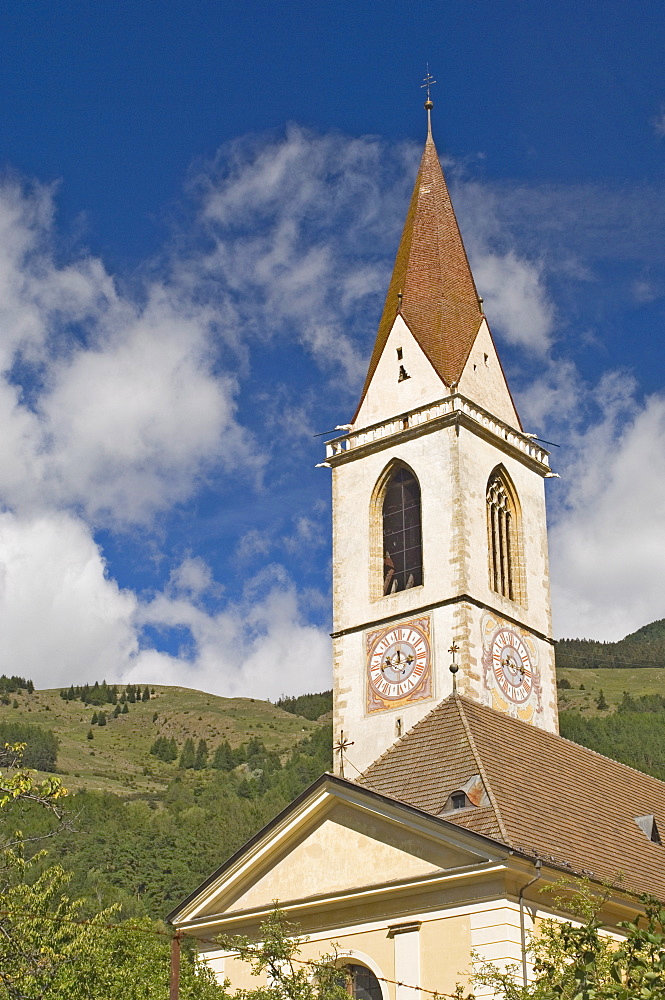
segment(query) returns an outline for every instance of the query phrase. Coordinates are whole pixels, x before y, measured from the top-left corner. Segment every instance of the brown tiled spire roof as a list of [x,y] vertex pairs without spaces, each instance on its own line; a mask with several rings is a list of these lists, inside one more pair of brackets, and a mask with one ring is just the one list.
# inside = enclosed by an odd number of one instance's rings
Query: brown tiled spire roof
[[[357,782],[370,789],[497,840],[515,851],[540,858],[572,873],[586,874],[598,881],[613,881],[621,874],[618,887],[634,894],[649,893],[665,901],[665,846],[653,842],[634,820],[654,814],[660,833],[665,833],[665,783],[563,738],[455,694],[439,704],[365,771]],[[442,813],[449,794],[461,788],[472,775],[480,775],[489,804]]]
[[364,398],[395,319],[399,312],[443,382],[449,386],[458,382],[481,323],[482,315],[477,292],[453,207],[431,132],[427,138],[406,219],[360,403]]

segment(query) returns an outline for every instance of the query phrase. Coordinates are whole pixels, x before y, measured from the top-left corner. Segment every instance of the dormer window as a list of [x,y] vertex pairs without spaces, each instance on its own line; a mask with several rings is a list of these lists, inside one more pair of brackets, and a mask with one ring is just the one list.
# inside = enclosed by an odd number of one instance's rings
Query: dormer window
[[490,803],[482,780],[478,774],[470,775],[465,783],[451,792],[446,799],[440,814],[444,814],[459,810],[488,806]]
[[654,814],[648,814],[643,816],[635,817],[635,822],[645,834],[651,842],[658,844],[662,844],[661,838]]

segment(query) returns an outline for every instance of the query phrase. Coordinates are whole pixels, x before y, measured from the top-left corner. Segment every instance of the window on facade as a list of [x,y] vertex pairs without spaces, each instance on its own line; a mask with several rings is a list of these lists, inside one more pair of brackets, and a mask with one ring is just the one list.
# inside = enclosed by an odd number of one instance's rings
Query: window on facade
[[393,474],[388,484],[383,503],[383,540],[384,562],[383,591],[384,595],[421,585],[423,577],[422,564],[421,513],[420,487],[413,473],[404,467],[399,467]]
[[377,978],[371,970],[364,966],[355,964],[345,965],[345,970],[348,975],[348,989],[349,995],[357,1000],[382,1000],[382,993],[380,985]]
[[494,473],[489,481],[487,491],[487,508],[490,585],[494,591],[512,600],[518,600],[518,581],[516,564],[517,552],[517,512],[506,483],[500,473]]

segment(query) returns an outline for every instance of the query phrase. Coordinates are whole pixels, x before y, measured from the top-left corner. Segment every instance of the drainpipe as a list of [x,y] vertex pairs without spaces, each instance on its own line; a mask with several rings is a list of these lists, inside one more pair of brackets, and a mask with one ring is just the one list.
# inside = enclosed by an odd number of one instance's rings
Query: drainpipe
[[527,960],[526,937],[524,914],[524,893],[526,889],[538,881],[541,876],[542,861],[538,858],[535,863],[536,873],[534,877],[521,888],[519,895],[520,925],[522,961],[522,966],[523,984],[526,989],[527,986]]

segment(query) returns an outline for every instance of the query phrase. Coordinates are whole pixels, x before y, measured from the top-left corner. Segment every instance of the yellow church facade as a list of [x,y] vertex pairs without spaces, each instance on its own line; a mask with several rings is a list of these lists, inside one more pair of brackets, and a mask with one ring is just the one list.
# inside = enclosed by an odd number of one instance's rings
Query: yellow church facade
[[547,452],[521,425],[473,279],[430,127],[359,405],[345,432],[327,443],[326,460],[333,478],[333,624],[335,774],[325,774],[190,895],[168,918],[180,932],[192,936],[220,978],[239,988],[257,986],[246,965],[214,943],[220,934],[259,937],[261,925],[276,904],[303,933],[302,960],[333,952],[353,974],[353,994],[363,1000],[404,1000],[450,993],[484,962],[514,968],[518,982],[529,977],[528,937],[543,917],[563,918],[552,885],[583,877],[605,891],[604,918],[610,928],[639,912],[644,892],[665,900],[665,855],[657,827],[665,828],[665,784],[559,737],[550,607],[544,481],[553,476]]

